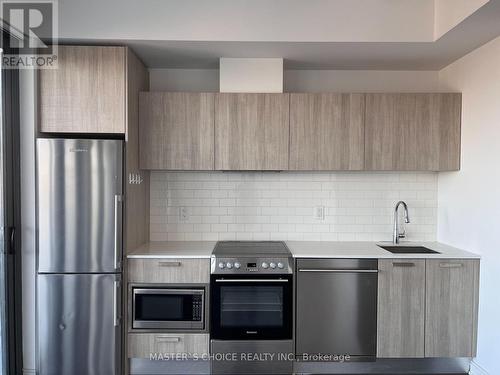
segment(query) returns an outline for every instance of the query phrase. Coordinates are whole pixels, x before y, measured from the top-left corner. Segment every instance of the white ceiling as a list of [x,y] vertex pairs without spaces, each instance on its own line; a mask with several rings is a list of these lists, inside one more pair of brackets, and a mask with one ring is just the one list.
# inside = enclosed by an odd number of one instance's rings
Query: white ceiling
[[[500,35],[500,0],[366,0],[142,0],[65,0],[59,2],[59,33],[63,43],[122,44],[130,45],[150,68],[218,68],[218,57],[284,57],[286,69],[365,69],[408,70],[438,70],[483,44]],[[453,6],[453,12],[446,13],[446,6]]]
[[60,34],[62,38],[119,39],[181,41],[241,41],[264,42],[407,42],[432,41],[434,37],[434,0],[163,0],[64,0],[59,2]]

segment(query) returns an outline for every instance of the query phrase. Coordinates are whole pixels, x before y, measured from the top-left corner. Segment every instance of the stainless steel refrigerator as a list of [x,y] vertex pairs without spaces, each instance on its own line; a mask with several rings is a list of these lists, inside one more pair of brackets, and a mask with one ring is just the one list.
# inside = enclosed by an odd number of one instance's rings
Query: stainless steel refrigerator
[[121,374],[121,297],[123,160],[123,141],[117,140],[63,139],[37,139],[37,270],[37,333],[38,375],[106,375]]

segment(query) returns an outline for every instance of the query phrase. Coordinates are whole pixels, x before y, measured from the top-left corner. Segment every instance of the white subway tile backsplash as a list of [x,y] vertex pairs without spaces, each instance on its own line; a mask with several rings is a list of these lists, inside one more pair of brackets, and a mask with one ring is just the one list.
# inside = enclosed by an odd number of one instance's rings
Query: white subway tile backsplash
[[[391,239],[394,204],[399,200],[405,200],[408,204],[412,222],[405,227],[409,240],[431,241],[436,239],[437,213],[437,173],[375,172],[227,172],[155,172],[151,174],[151,227],[150,240],[155,241],[176,240],[180,241],[201,240],[306,240],[339,241],[378,241]],[[325,207],[324,219],[314,218],[314,207]],[[181,218],[180,209],[184,209],[188,216]]]

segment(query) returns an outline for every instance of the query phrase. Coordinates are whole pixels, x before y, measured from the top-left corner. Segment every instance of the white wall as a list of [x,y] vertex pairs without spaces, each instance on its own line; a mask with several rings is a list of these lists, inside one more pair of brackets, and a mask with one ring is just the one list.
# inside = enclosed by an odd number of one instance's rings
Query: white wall
[[149,69],[150,77],[150,91],[168,91],[207,92],[219,92],[219,70],[199,69]]
[[349,92],[429,92],[438,90],[438,72],[434,71],[384,71],[342,70],[285,70],[285,92],[322,92],[326,91]]
[[460,172],[440,173],[438,187],[438,240],[482,255],[481,270],[478,345],[478,355],[476,362],[491,374],[500,374],[500,362],[498,358],[500,327],[498,320],[500,313],[499,290],[500,276],[500,169],[498,165],[500,158],[500,38],[497,38],[439,72],[441,85],[444,90],[462,91],[463,95],[462,122],[462,147],[461,168]]
[[219,88],[220,92],[231,93],[283,93],[283,58],[231,58],[221,57],[219,63],[219,69],[220,79]]
[[[360,71],[338,70],[284,70],[284,92],[320,92],[324,91],[347,92],[422,92],[439,91],[438,71]],[[219,92],[219,71],[204,69],[150,69],[150,87],[152,91],[194,91]]]
[[[334,173],[264,172],[199,172],[185,173],[153,172],[151,176],[151,214],[150,239],[154,241],[177,240],[280,240],[389,241],[392,237],[393,210],[397,201],[404,200],[408,203],[412,222],[407,225],[408,240],[432,241],[436,239],[437,173],[399,173],[355,172]],[[313,210],[319,206],[325,208],[325,219],[314,219]],[[188,218],[181,218],[180,208],[187,210]]]

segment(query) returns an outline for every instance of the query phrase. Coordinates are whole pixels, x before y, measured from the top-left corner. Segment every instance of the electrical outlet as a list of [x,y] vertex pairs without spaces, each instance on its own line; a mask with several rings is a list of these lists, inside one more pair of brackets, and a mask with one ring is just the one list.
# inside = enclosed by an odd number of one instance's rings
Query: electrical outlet
[[325,218],[325,207],[323,206],[315,206],[313,212],[313,218],[317,220],[324,220]]
[[183,222],[185,222],[189,220],[189,215],[188,208],[186,207],[180,207],[179,210],[179,220]]

